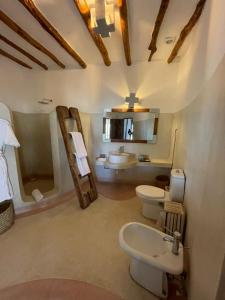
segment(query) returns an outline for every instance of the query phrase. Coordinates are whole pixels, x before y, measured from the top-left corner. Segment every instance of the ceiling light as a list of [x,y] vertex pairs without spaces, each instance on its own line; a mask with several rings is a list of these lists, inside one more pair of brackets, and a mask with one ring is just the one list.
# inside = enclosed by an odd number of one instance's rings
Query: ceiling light
[[110,36],[110,33],[115,31],[115,21],[114,4],[114,0],[97,0],[95,1],[91,0],[89,4],[90,8],[91,18],[91,26],[96,33],[100,35],[104,38]]

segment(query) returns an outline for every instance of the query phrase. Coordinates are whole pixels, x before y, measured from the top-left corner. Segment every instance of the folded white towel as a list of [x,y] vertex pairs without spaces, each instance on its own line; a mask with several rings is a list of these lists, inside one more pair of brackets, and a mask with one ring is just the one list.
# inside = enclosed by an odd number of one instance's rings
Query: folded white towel
[[87,153],[84,143],[82,135],[80,132],[70,132],[70,133],[72,137],[73,142],[76,154],[76,158],[80,158],[87,157]]
[[78,168],[81,176],[84,176],[90,173],[90,169],[87,160],[87,154],[86,147],[85,147],[82,135],[80,132],[70,132],[73,142],[75,150],[75,152],[74,154],[76,158]]
[[87,159],[86,157],[80,158],[77,157],[76,154],[75,154],[77,162],[78,169],[79,169],[81,177],[82,176],[84,176],[90,173],[90,169],[88,164]]

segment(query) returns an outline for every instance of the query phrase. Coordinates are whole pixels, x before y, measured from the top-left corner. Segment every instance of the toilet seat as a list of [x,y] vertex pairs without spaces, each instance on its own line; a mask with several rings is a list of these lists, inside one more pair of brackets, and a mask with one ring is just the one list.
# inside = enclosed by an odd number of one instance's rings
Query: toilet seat
[[165,201],[165,191],[162,189],[154,186],[146,185],[141,185],[137,187],[136,188],[136,194],[141,198],[147,200],[153,200],[161,202]]

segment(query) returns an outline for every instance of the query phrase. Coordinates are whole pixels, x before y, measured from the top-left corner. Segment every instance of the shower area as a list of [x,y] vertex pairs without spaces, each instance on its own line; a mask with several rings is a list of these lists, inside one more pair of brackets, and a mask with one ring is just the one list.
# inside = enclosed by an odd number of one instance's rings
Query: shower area
[[22,181],[24,198],[24,201],[31,201],[32,190],[38,189],[44,196],[49,196],[54,190],[54,178],[52,152],[50,128],[50,115],[46,113],[27,113],[13,112],[13,116],[15,128],[15,132],[21,146],[18,150],[19,161]]

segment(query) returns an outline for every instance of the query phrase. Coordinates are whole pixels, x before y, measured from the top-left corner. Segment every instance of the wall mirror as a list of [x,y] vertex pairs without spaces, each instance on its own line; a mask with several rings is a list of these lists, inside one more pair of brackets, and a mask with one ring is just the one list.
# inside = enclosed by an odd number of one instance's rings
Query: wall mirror
[[138,111],[134,110],[110,109],[112,110],[105,110],[103,118],[103,142],[114,142],[137,143],[156,143],[157,138],[157,134],[159,115],[159,109],[139,109]]

